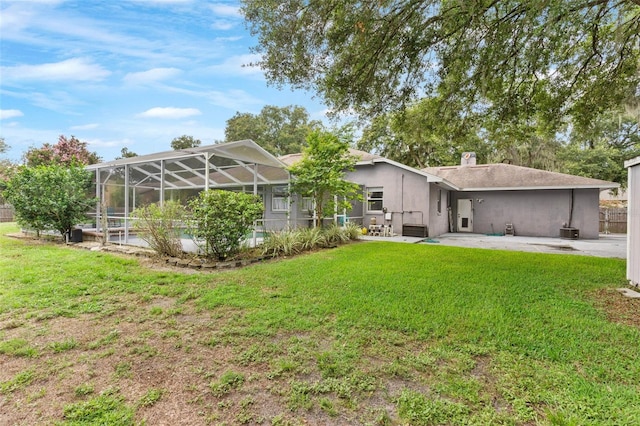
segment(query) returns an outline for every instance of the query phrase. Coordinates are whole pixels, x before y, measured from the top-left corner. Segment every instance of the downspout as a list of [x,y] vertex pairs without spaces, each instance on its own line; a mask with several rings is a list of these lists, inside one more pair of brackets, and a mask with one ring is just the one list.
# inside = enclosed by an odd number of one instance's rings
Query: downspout
[[570,208],[569,217],[568,228],[572,228],[572,222],[574,207],[574,203],[575,189],[572,189],[571,192],[571,197]]

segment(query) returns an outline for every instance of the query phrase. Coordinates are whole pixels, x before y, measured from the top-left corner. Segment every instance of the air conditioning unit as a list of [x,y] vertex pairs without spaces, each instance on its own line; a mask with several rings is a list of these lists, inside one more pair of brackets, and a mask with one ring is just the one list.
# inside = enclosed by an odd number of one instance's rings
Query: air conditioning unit
[[563,227],[564,228],[560,228],[560,238],[565,239],[570,239],[574,240],[579,239],[579,229],[575,228]]
[[428,229],[427,225],[417,224],[403,224],[402,233],[403,236],[420,237],[424,238],[428,237]]

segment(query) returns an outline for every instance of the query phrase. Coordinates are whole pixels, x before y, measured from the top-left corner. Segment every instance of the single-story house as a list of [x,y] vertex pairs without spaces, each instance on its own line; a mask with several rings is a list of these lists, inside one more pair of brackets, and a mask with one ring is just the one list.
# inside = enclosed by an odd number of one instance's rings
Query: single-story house
[[636,286],[640,285],[640,157],[637,157],[625,162],[625,166],[628,170],[628,186],[627,190],[628,198],[627,229],[627,266],[626,277],[630,283]]
[[[616,188],[616,183],[503,164],[475,165],[471,152],[462,158],[463,165],[419,170],[374,154],[351,150],[351,154],[358,158],[355,170],[346,173],[346,178],[362,187],[363,202],[353,202],[351,211],[337,211],[327,221],[352,221],[368,227],[374,222],[397,234],[427,237],[437,236],[447,232],[501,233],[510,232],[530,236],[598,238],[598,197],[601,190]],[[276,158],[252,141],[245,140],[121,159],[86,167],[95,172],[96,194],[103,202],[95,208],[97,216],[107,215],[124,225],[126,240],[129,214],[140,205],[172,199],[185,201],[201,191],[214,188],[250,192],[261,195],[266,209],[259,227],[269,230],[308,226],[313,223],[313,206],[310,199],[290,194],[288,166],[302,158],[301,153]]]

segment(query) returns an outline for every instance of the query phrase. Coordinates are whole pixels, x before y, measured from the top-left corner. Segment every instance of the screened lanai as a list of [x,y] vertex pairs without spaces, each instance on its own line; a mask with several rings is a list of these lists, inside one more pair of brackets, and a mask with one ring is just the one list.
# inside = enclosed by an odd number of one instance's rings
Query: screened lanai
[[135,208],[153,203],[163,204],[167,200],[174,200],[185,203],[201,191],[212,189],[225,189],[252,193],[261,195],[275,187],[281,188],[289,184],[289,174],[284,163],[250,140],[238,141],[132,157],[91,165],[86,168],[95,173],[95,194],[99,201],[95,209],[95,228],[99,233],[105,221],[109,229],[118,229],[125,244],[129,242],[130,215]]

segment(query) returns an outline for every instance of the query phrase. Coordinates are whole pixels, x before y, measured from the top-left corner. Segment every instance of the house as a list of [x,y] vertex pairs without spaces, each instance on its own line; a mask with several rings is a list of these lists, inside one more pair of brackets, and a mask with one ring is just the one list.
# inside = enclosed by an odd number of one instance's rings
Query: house
[[[370,228],[372,223],[396,234],[430,237],[449,232],[469,232],[491,234],[514,233],[529,236],[598,238],[598,198],[600,190],[618,188],[616,183],[502,164],[476,165],[472,152],[463,156],[461,166],[430,168],[419,170],[380,156],[352,149],[350,153],[358,158],[354,171],[347,172],[346,179],[359,184],[362,189],[363,202],[353,202],[351,211],[337,211],[325,222],[355,222]],[[265,208],[264,216],[258,225],[265,230],[312,226],[314,211],[312,199],[290,194],[290,176],[286,168],[302,158],[301,153],[276,158],[250,140],[244,140],[122,159],[88,166],[88,170],[95,172],[96,195],[102,202],[96,206],[96,228],[100,227],[102,217],[106,214],[124,226],[123,234],[126,243],[128,236],[128,220],[131,212],[140,205],[172,199],[185,202],[201,191],[215,188],[254,193],[262,197]]]
[[640,157],[637,157],[625,162],[625,166],[628,170],[628,186],[627,190],[628,198],[627,231],[627,269],[626,276],[630,283],[637,286],[640,285]]
[[452,224],[454,232],[469,232],[489,234],[504,233],[508,223],[517,235],[540,237],[560,237],[597,239],[599,234],[599,191],[618,188],[619,184],[612,182],[500,163],[502,164],[467,164],[458,166],[429,168],[422,170],[440,177],[456,189],[451,192],[450,206],[454,220]]

